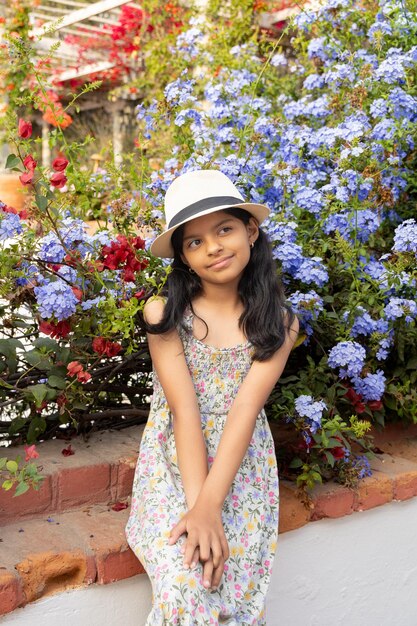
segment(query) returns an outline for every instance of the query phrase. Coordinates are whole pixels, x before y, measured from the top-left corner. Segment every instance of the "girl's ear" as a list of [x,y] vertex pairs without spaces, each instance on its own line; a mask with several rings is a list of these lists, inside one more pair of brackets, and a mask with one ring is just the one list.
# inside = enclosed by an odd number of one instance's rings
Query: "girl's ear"
[[257,239],[259,235],[259,228],[257,220],[253,217],[250,217],[248,224],[246,226],[247,231],[250,243],[254,243]]

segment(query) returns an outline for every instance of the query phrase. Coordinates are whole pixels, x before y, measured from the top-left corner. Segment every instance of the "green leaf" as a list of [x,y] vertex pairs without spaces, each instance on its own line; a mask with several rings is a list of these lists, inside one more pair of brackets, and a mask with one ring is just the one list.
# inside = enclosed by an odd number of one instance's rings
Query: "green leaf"
[[334,467],[335,461],[334,457],[333,456],[328,450],[324,450],[324,453],[328,462],[331,467]]
[[6,462],[6,468],[10,473],[15,474],[18,470],[18,466],[17,462],[13,460],[10,460]]
[[7,460],[7,458],[5,457],[0,457],[0,470],[1,470],[5,467]]
[[12,480],[5,480],[2,484],[2,488],[6,491],[10,490],[12,487],[14,483],[14,481]]
[[20,166],[21,162],[19,158],[14,154],[9,154],[6,161],[5,168],[8,169],[12,169],[17,167]]
[[39,435],[43,433],[46,427],[46,423],[45,419],[40,416],[35,416],[31,421],[30,425],[28,430],[27,439],[29,443],[33,443],[39,436]]
[[48,199],[46,197],[39,194],[36,194],[35,200],[38,207],[41,211],[45,211],[47,207],[48,203]]
[[48,378],[48,382],[50,386],[59,389],[65,389],[67,383],[65,379],[59,377],[54,375],[50,375]]
[[300,458],[296,457],[292,459],[289,465],[290,468],[298,468],[302,466],[303,464],[302,460]]
[[48,389],[45,384],[39,384],[35,385],[31,385],[26,388],[25,392],[30,395],[34,397],[37,407],[40,407],[43,401],[46,397]]
[[50,369],[53,365],[51,359],[37,350],[31,350],[25,354],[25,359],[31,366],[35,367],[40,370],[45,371]]
[[13,496],[14,497],[21,495],[30,489],[28,484],[24,482],[20,482],[17,486],[15,492]]
[[57,341],[48,337],[38,337],[33,343],[34,348],[41,349],[41,348],[45,348],[47,352],[52,352],[50,351],[56,352],[59,346],[58,345]]
[[15,417],[11,422],[8,429],[8,434],[13,435],[19,433],[26,424],[27,420],[21,417]]

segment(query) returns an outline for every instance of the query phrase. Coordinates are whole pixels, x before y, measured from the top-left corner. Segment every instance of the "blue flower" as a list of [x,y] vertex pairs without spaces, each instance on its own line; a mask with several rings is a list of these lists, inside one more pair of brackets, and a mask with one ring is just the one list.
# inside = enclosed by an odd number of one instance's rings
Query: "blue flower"
[[196,97],[193,95],[193,89],[195,84],[195,80],[183,80],[179,78],[169,83],[165,88],[164,93],[167,100],[172,106],[181,106],[196,101]]
[[280,260],[284,271],[292,274],[297,271],[303,261],[302,249],[300,245],[293,243],[289,242],[285,242],[273,248],[273,254],[274,258]]
[[329,277],[328,272],[323,263],[321,257],[313,257],[311,258],[304,258],[294,276],[296,278],[307,284],[314,284],[320,287],[324,286],[328,281]]
[[305,417],[312,433],[315,433],[320,428],[323,412],[327,407],[324,401],[316,401],[309,395],[299,395],[295,401],[295,408],[300,417]]
[[368,30],[368,35],[369,39],[373,42],[377,41],[381,41],[382,35],[391,35],[393,31],[391,26],[389,22],[383,21],[376,21]]
[[370,114],[374,117],[384,117],[387,115],[388,111],[388,104],[386,100],[382,98],[377,98],[379,99],[374,100],[371,105],[370,108]]
[[364,336],[368,336],[375,332],[377,328],[377,322],[371,318],[370,314],[362,307],[360,306],[356,308],[360,315],[355,316],[354,322],[351,329],[350,334],[355,338],[360,335]]
[[363,455],[356,455],[352,462],[352,466],[358,473],[358,478],[361,479],[368,477],[372,475],[372,471],[370,465],[370,463],[367,457]]
[[313,334],[313,329],[310,322],[316,321],[320,313],[323,309],[323,299],[313,290],[308,291],[310,292],[303,293],[299,291],[294,292],[288,297],[288,301],[291,303],[293,310],[299,319],[302,330],[306,333],[307,338],[303,343],[307,344],[311,335]]
[[294,200],[297,205],[302,208],[315,215],[319,215],[324,205],[324,199],[320,191],[313,188],[306,187],[302,187],[296,192]]
[[307,90],[319,89],[323,87],[325,83],[324,77],[322,75],[314,74],[310,74],[310,75],[306,77],[303,84],[303,88]]
[[394,240],[393,251],[402,252],[413,252],[417,254],[417,222],[413,219],[408,219],[398,226],[395,231]]
[[340,377],[342,378],[359,376],[364,366],[366,355],[365,348],[358,343],[353,341],[342,341],[335,345],[329,352],[328,363],[331,368],[340,368]]
[[355,391],[362,396],[365,401],[372,401],[381,400],[382,397],[385,391],[386,378],[382,370],[378,370],[375,374],[368,373],[364,378],[357,377],[353,378],[353,386]]
[[7,239],[12,238],[19,234],[23,232],[23,230],[20,218],[17,214],[11,213],[0,213],[1,217],[0,224],[0,241],[3,241]]
[[391,139],[395,136],[396,130],[396,125],[394,120],[389,118],[383,118],[380,122],[376,124],[371,134],[372,138],[379,140],[384,140]]
[[75,312],[78,301],[72,291],[71,287],[63,281],[59,279],[44,285],[35,287],[34,291],[37,302],[39,306],[39,312],[42,318],[49,318],[53,316],[59,321],[65,320]]
[[395,297],[393,297],[384,308],[384,316],[389,320],[396,320],[405,317],[406,323],[411,323],[417,316],[417,303],[413,300]]

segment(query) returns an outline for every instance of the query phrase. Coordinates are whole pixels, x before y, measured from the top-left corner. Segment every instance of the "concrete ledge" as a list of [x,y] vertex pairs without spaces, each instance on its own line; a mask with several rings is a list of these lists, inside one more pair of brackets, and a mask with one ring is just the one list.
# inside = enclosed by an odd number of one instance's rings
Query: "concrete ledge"
[[[128,547],[124,532],[129,509],[115,510],[111,507],[117,502],[128,505],[139,444],[144,427],[134,427],[122,432],[96,433],[88,443],[75,438],[71,443],[74,455],[66,457],[60,453],[67,444],[61,441],[45,442],[39,446],[40,456],[38,460],[46,476],[45,483],[39,492],[30,491],[14,499],[9,492],[0,491],[0,515],[4,525],[0,529],[1,552],[0,575],[0,614],[4,614],[37,599],[65,590],[94,583],[105,584],[144,573],[142,566]],[[314,488],[310,502],[302,503],[293,482],[280,481],[280,534],[322,518],[336,518],[379,506],[394,500],[405,500],[417,495],[417,427],[404,428],[400,426],[375,434],[375,443],[382,451],[372,463],[374,476],[362,480],[356,491],[331,482]],[[16,456],[21,450],[11,448],[9,456]]]

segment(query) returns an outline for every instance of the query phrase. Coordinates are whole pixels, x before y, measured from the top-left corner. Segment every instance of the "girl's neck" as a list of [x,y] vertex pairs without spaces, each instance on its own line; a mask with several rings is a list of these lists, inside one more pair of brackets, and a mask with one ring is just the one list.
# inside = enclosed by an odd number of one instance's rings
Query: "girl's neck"
[[238,293],[237,289],[230,289],[230,286],[214,285],[210,285],[208,286],[204,286],[202,293],[197,296],[192,303],[193,307],[202,308],[209,310],[214,310],[232,314],[236,312],[240,312],[242,308],[242,303]]

